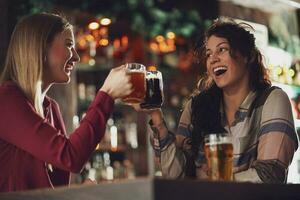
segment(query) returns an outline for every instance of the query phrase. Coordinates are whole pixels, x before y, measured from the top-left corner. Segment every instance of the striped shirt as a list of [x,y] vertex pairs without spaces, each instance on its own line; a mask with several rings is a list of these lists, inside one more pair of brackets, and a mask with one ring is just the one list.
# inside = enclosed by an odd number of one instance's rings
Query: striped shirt
[[[264,102],[256,106],[250,114],[250,106],[257,96],[257,92],[251,91],[244,100],[235,114],[235,120],[229,129],[222,103],[220,107],[221,117],[221,123],[225,130],[232,135],[233,139],[234,155],[234,180],[239,181],[264,182],[286,182],[288,167],[292,161],[293,155],[298,146],[298,138],[295,130],[291,106],[288,96],[283,90],[277,88],[272,91]],[[158,140],[159,148],[159,153],[155,154],[160,157],[162,173],[164,177],[175,178],[184,177],[185,166],[187,161],[184,152],[191,152],[191,136],[192,132],[191,125],[191,99],[186,105],[180,119],[179,125],[175,137],[171,132],[165,138]],[[197,158],[195,161],[197,178],[202,179],[207,179],[207,166],[203,150],[200,149]],[[152,126],[153,133],[157,132],[159,128]]]

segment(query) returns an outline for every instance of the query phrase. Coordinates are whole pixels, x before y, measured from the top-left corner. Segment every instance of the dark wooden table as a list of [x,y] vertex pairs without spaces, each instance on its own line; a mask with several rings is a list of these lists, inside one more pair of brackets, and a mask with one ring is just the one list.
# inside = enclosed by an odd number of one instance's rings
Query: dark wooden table
[[203,181],[181,180],[174,180],[158,179],[145,178],[140,179],[108,183],[102,183],[97,185],[87,186],[78,186],[57,188],[56,190],[51,189],[37,190],[20,192],[4,193],[0,193],[0,199],[7,200],[80,200],[184,200],[246,200],[300,200],[300,185],[296,184],[287,185],[275,184],[263,184],[241,183],[204,182]]

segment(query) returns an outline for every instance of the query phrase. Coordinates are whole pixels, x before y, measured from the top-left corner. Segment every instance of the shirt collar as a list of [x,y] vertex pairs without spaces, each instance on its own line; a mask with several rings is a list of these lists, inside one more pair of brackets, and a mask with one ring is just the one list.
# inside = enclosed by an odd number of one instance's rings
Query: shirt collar
[[[257,94],[257,92],[255,91],[250,91],[242,103],[239,107],[236,113],[235,114],[235,119],[233,124],[235,124],[235,122],[243,120],[247,115],[251,105],[255,98]],[[223,100],[223,96],[220,102],[220,106],[221,122],[224,127],[227,123],[226,116],[224,109]]]

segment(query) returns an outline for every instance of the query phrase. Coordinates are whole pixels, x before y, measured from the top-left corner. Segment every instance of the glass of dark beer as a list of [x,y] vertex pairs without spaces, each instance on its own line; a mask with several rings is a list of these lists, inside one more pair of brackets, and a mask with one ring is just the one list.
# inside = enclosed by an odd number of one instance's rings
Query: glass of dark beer
[[163,95],[163,84],[162,73],[154,68],[156,67],[151,67],[146,73],[146,95],[143,103],[140,104],[140,107],[144,109],[151,109],[160,108],[162,105],[164,96]]
[[208,175],[210,180],[215,181],[232,181],[233,179],[233,149],[232,138],[230,135],[226,134],[210,134],[205,136],[204,140],[205,144],[204,149],[207,162],[208,166]]
[[142,103],[144,101],[146,90],[146,81],[145,77],[146,73],[146,68],[144,65],[137,63],[127,63],[126,65],[126,69],[129,76],[130,76],[130,80],[132,84],[133,90],[130,94],[122,99],[123,102],[130,104]]

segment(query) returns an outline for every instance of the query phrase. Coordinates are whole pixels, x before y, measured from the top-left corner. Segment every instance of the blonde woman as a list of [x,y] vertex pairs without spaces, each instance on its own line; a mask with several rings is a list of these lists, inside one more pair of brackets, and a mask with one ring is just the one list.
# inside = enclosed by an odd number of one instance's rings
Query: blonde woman
[[124,97],[132,91],[124,66],[112,69],[88,110],[79,127],[68,138],[58,104],[46,94],[51,85],[57,83],[69,83],[70,75],[79,59],[75,46],[74,36],[72,26],[66,19],[54,14],[41,13],[28,16],[21,20],[16,26],[9,45],[5,66],[0,79],[0,110],[1,114],[0,121],[0,191],[14,191],[68,185],[70,172],[78,173],[82,168],[95,148],[96,144],[100,141],[104,134],[106,122],[113,109],[114,99]]

